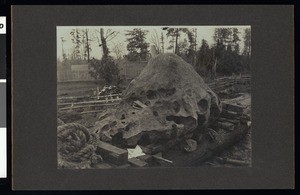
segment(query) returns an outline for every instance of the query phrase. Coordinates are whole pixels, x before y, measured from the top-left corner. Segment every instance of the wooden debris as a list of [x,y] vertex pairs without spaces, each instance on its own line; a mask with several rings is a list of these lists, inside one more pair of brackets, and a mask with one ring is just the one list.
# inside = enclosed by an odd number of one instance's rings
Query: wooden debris
[[231,159],[219,157],[216,157],[216,159],[220,162],[224,164],[226,163],[239,166],[249,166],[249,163],[245,161],[235,159]]
[[249,115],[244,114],[239,117],[246,120],[249,120],[250,122],[251,119]]
[[222,122],[218,121],[217,124],[218,127],[222,129],[228,130],[229,131],[233,131],[234,129],[234,124],[233,124],[229,122]]
[[225,122],[229,122],[233,124],[235,124],[239,123],[239,120],[233,119],[224,118],[220,117],[219,119],[218,117],[218,121]]
[[140,146],[140,147],[145,154],[151,154],[151,151],[149,147]]
[[139,159],[148,163],[149,164],[151,164],[153,157],[150,155],[145,155],[137,157]]
[[144,104],[138,100],[137,100],[135,101],[134,101],[132,106],[137,109],[140,109],[145,108],[148,106]]
[[222,104],[222,108],[224,108],[226,110],[237,112],[237,113],[242,114],[245,108],[242,106],[232,104],[224,103]]
[[116,102],[117,105],[120,102],[117,102],[123,100],[120,98],[118,99],[103,100],[91,101],[80,102],[66,103],[61,103],[56,105],[59,106],[69,106],[82,105],[86,105],[101,104],[111,102]]
[[148,165],[148,163],[140,159],[134,157],[129,159],[128,158],[128,163],[132,165],[132,166],[139,167],[147,167]]
[[165,162],[169,164],[173,164],[173,161],[163,158],[161,153],[159,153],[152,156],[152,157],[157,160]]
[[106,160],[118,165],[126,164],[128,161],[128,154],[127,150],[122,149],[107,143],[102,141],[98,141],[97,144],[97,146],[96,153],[101,155],[105,161]]
[[239,114],[236,112],[230,111],[223,109],[223,110],[220,115],[222,117],[231,119],[235,119],[239,117]]
[[148,149],[145,149],[149,151],[146,152],[142,149],[146,154],[155,154],[163,151],[166,149],[161,145],[151,144],[144,147]]
[[189,139],[185,140],[185,145],[183,147],[184,151],[188,152],[192,152],[196,150],[197,148],[197,141],[196,141],[192,139]]

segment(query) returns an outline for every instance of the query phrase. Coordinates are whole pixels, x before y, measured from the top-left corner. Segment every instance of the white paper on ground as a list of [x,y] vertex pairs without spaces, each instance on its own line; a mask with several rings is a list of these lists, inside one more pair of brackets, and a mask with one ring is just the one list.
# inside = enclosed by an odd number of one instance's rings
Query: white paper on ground
[[128,147],[127,151],[128,149],[128,159],[136,157],[145,155],[145,153],[143,153],[143,152],[139,145],[138,145],[133,149],[129,149]]

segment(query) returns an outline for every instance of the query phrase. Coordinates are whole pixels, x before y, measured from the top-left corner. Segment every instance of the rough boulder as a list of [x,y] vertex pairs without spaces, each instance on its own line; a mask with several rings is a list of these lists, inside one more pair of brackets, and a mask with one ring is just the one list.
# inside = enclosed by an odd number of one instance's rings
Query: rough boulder
[[219,115],[221,111],[221,102],[217,96],[204,82],[191,65],[175,54],[160,54],[150,60],[138,77],[129,84],[123,96],[123,100],[117,107],[117,109],[104,113],[95,126],[94,132],[98,134],[102,140],[126,146],[145,145],[179,138],[196,133],[200,134],[207,125],[215,120]]

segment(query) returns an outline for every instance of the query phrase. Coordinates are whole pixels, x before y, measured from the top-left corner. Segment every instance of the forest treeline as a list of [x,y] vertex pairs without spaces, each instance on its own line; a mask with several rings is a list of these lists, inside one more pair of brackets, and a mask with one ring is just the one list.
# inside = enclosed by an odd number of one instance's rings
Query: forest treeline
[[[191,64],[201,76],[206,77],[214,78],[218,75],[229,75],[233,74],[246,73],[250,72],[251,42],[251,32],[250,28],[244,29],[244,32],[240,32],[238,28],[215,28],[213,36],[213,42],[210,46],[205,38],[201,40],[201,44],[197,44],[197,28],[183,28],[165,27],[161,29],[166,33],[159,33],[155,30],[147,39],[148,31],[141,28],[135,28],[131,30],[127,30],[125,34],[126,38],[126,43],[109,44],[113,40],[121,33],[114,30],[101,28],[92,33],[87,29],[82,29],[74,28],[70,33],[72,44],[72,50],[69,52],[64,51],[63,45],[66,40],[61,36],[62,52],[62,58],[57,62],[67,69],[70,65],[77,64],[90,64],[90,74],[95,80],[104,79],[107,84],[118,83],[120,79],[117,62],[123,59],[134,62],[141,61],[146,61],[151,57],[150,52],[150,46],[154,47],[157,53],[168,53],[172,52],[178,55]],[[101,58],[98,59],[91,55],[91,43],[96,43],[101,49]]]

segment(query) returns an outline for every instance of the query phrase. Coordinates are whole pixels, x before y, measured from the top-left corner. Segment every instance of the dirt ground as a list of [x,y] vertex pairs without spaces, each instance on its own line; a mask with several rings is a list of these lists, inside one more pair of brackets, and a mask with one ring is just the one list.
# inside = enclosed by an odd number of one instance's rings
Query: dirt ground
[[84,82],[80,81],[82,82],[69,82],[57,83],[57,95],[58,97],[65,96],[82,96],[90,94],[92,95],[92,89],[97,87],[96,83],[92,81],[88,81]]

